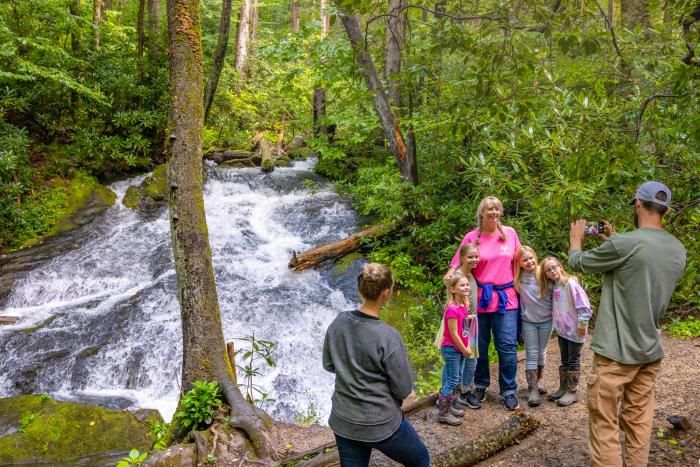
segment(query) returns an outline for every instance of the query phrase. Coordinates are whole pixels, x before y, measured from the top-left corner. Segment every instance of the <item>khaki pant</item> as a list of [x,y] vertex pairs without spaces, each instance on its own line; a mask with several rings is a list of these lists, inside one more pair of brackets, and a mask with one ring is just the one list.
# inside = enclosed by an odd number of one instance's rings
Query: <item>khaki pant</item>
[[619,439],[619,431],[621,427],[625,434],[624,465],[631,467],[643,467],[648,464],[648,460],[654,408],[654,388],[656,376],[661,360],[642,365],[628,365],[622,364],[595,353],[592,371],[588,378],[589,442],[589,450],[592,466],[614,467],[623,465],[623,454]]

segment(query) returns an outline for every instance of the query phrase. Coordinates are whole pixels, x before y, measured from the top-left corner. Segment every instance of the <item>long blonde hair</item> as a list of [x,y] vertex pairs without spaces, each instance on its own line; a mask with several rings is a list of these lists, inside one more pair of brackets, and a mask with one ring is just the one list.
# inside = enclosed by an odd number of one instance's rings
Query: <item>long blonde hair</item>
[[566,272],[562,264],[557,258],[552,256],[548,256],[541,261],[539,267],[540,272],[538,280],[539,285],[540,289],[540,298],[544,298],[546,293],[550,286],[555,285],[554,281],[548,279],[544,267],[547,262],[554,262],[560,267],[561,271],[561,278],[559,282],[560,285],[564,285],[568,283],[569,279],[576,276],[571,275]]
[[[499,208],[502,217],[504,211],[503,204],[496,196],[486,196],[479,204],[476,211],[477,233],[477,237],[474,242],[474,244],[479,246],[482,226],[482,213],[488,208],[494,205]],[[499,218],[497,224],[497,228],[499,232],[499,239],[502,241],[506,241],[507,235],[503,228]]]
[[521,273],[520,260],[523,254],[528,253],[532,254],[534,258],[536,265],[536,270],[535,272],[536,280],[539,280],[539,276],[540,270],[537,259],[537,255],[533,248],[526,245],[521,245],[521,246],[516,253],[514,259],[514,287],[517,292],[520,292],[520,279]]
[[479,252],[478,248],[476,243],[470,242],[471,243],[466,243],[461,246],[459,250],[459,256],[460,266],[457,270],[461,272],[461,267],[465,262],[465,260],[468,254],[474,251]]
[[456,297],[452,290],[457,284],[461,279],[466,278],[466,276],[460,272],[459,274],[455,273],[450,280],[447,286],[447,295],[448,303],[453,302],[457,303],[461,305],[468,304],[468,297],[465,297],[466,302],[464,303],[457,301]]

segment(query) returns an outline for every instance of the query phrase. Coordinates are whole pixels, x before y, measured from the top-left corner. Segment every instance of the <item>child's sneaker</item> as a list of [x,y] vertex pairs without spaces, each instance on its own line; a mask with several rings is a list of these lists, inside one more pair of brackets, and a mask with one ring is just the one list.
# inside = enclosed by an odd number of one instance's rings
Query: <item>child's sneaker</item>
[[477,387],[474,391],[474,395],[480,402],[484,402],[486,398],[486,389]]
[[457,400],[458,403],[472,409],[481,409],[481,403],[477,397],[470,391],[460,394]]

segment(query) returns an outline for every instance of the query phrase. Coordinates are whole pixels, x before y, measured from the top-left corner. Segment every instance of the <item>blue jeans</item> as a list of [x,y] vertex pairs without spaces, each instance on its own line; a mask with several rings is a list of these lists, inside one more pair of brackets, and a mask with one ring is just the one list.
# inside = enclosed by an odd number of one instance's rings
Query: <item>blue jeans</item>
[[494,336],[494,343],[499,357],[499,384],[501,397],[516,393],[517,386],[516,382],[517,362],[517,331],[518,313],[517,309],[511,309],[502,314],[497,312],[487,313],[478,313],[479,337],[479,355],[474,380],[476,388],[487,388],[490,384],[488,352],[492,331]]
[[473,358],[465,359],[463,373],[462,381],[462,385],[464,390],[470,390],[473,384],[474,380],[474,376],[477,364],[477,359]]
[[389,458],[406,466],[413,467],[425,467],[430,466],[430,457],[427,449],[409,421],[404,417],[397,431],[387,439],[377,442],[364,442],[347,439],[337,434],[335,436],[339,454],[341,467],[363,467],[368,466],[372,448],[377,449]]
[[533,323],[525,321],[522,322],[522,330],[526,353],[526,370],[535,370],[540,366],[545,366],[546,360],[546,350],[551,336],[553,324],[553,320],[549,320],[541,323]]
[[458,385],[462,382],[465,364],[465,359],[460,351],[449,345],[443,345],[441,348],[441,353],[445,363],[444,364],[442,372],[442,385],[440,395],[444,397],[449,396],[454,392]]

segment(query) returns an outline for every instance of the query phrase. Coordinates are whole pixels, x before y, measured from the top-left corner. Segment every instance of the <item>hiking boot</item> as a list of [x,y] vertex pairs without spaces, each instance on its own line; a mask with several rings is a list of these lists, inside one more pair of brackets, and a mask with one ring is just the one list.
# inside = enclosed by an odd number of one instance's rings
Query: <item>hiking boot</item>
[[504,407],[508,410],[514,410],[519,408],[519,403],[517,398],[514,394],[510,394],[505,396],[504,397]]
[[547,390],[540,383],[543,377],[544,366],[538,366],[537,371],[537,382],[538,390],[541,395],[543,395],[547,394]]
[[562,366],[559,366],[560,385],[558,390],[548,396],[550,401],[555,401],[562,397],[566,391],[567,373],[566,369]]
[[[465,410],[467,406],[462,397],[463,392],[462,391],[462,386],[463,385],[459,384],[453,393],[454,400],[453,403],[453,408],[463,411]],[[462,417],[463,415],[457,415]]]
[[472,409],[481,409],[481,403],[477,397],[470,391],[460,394],[457,400],[460,404]]
[[578,401],[577,388],[579,383],[579,379],[580,371],[567,371],[567,378],[566,391],[563,396],[556,401],[558,406],[568,406]]
[[526,377],[528,385],[528,406],[535,407],[540,405],[540,394],[537,385],[537,370],[533,369],[529,370],[526,370]]
[[457,402],[457,396],[453,394],[453,400],[452,404],[450,408],[450,411],[454,416],[459,417],[463,417],[465,414],[465,407],[460,404],[458,407]]
[[486,398],[486,388],[484,388],[476,387],[474,391],[474,395],[480,402],[484,402]]
[[453,400],[453,396],[439,396],[438,422],[441,423],[456,426],[461,424],[462,420],[454,415],[451,411]]

